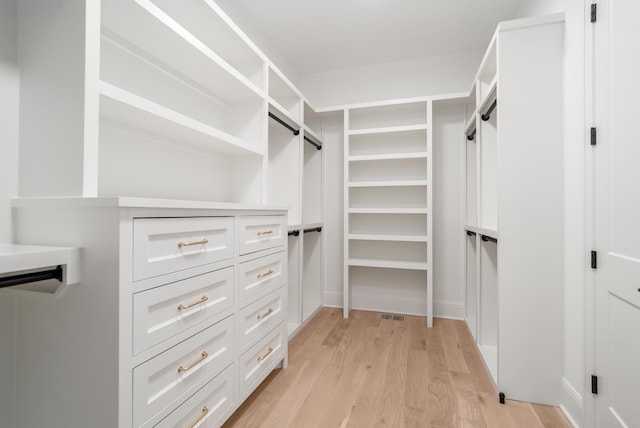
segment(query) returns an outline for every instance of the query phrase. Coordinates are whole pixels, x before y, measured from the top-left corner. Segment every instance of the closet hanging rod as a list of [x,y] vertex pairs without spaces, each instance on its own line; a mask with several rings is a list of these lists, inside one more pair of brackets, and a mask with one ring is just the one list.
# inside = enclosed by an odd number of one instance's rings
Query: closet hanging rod
[[44,280],[55,279],[61,282],[63,281],[63,268],[59,264],[56,268],[44,271],[14,275],[0,278],[0,288],[10,287]]
[[469,230],[466,231],[467,236],[476,236],[476,232],[471,231]]
[[316,143],[306,136],[306,135],[303,137],[305,141],[306,141],[313,145],[317,150],[321,150],[323,146]]
[[304,229],[304,233],[316,232],[320,232],[322,231],[322,227],[315,227],[317,228],[312,228]]
[[492,242],[497,244],[498,242],[498,240],[497,239],[486,235],[482,235],[482,241],[488,242],[486,241]]
[[476,129],[474,127],[474,129],[471,133],[467,135],[467,140],[469,141],[473,141],[475,138],[476,133]]
[[300,232],[299,230],[293,230],[288,232],[288,236],[297,236],[295,237],[299,236]]
[[273,119],[280,124],[291,131],[295,136],[299,135],[300,131],[299,129],[296,129],[291,126],[277,116],[271,112],[269,112],[269,117]]
[[496,107],[497,105],[497,99],[493,101],[493,102],[489,108],[485,113],[481,115],[481,117],[483,121],[487,121],[490,119],[491,115],[491,114]]

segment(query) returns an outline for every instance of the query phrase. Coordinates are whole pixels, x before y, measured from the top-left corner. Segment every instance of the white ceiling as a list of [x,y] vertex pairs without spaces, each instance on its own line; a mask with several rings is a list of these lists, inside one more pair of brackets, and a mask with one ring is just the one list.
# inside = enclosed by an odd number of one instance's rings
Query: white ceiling
[[230,7],[242,15],[245,21],[250,21],[267,40],[298,73],[302,74],[453,53],[485,49],[498,22],[512,18],[521,0],[217,0],[222,8]]

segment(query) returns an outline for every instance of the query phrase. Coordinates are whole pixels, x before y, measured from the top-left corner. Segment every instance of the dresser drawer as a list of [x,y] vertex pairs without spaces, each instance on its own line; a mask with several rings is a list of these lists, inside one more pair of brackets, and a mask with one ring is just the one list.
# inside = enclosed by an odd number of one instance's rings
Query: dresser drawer
[[133,248],[133,281],[144,279],[232,258],[234,254],[233,244],[234,240],[233,232],[234,222],[233,217],[191,217],[187,218],[140,218],[134,219]]
[[285,284],[287,268],[286,261],[286,251],[274,254],[246,262],[240,264],[238,271],[239,297],[239,302],[246,301],[254,296],[272,291]]
[[220,427],[233,409],[234,399],[234,371],[235,367],[232,364],[192,396],[178,408],[154,427],[162,428],[187,427]]
[[219,372],[224,367],[231,363],[234,354],[233,317],[229,317],[224,320],[212,326],[137,367],[133,371],[133,418],[134,426],[139,426],[161,410],[180,399],[186,398]]
[[244,216],[237,219],[238,234],[239,240],[238,246],[240,255],[246,254],[286,244],[284,243],[287,236],[286,216]]
[[183,280],[142,292],[134,294],[133,301],[133,350],[135,355],[191,327],[208,319],[233,306],[234,283],[233,266],[223,269]]
[[281,325],[277,327],[260,341],[239,357],[239,392],[241,397],[243,397],[248,388],[257,386],[284,356],[284,352],[287,345],[286,329]]
[[282,287],[274,292],[243,308],[236,316],[236,333],[239,337],[238,344],[240,348],[241,352],[251,343],[271,330],[285,319],[284,311],[285,303],[285,287]]

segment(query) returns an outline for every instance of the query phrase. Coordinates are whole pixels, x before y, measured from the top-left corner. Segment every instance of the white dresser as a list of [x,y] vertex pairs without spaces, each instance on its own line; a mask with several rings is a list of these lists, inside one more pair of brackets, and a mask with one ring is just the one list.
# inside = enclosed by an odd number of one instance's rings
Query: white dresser
[[16,426],[41,427],[219,427],[274,368],[287,365],[287,223],[286,210],[218,203],[129,198],[51,198],[14,200],[16,240],[19,244],[58,245],[81,247],[80,282],[61,300],[45,294],[17,291],[16,372]]

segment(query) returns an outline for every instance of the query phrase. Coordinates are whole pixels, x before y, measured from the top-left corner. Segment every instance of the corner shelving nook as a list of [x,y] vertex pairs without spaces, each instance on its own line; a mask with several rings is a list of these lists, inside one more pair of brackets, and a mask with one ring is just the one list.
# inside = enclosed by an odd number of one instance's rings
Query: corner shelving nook
[[431,265],[432,243],[430,237],[432,228],[430,211],[432,198],[430,186],[432,176],[429,126],[430,103],[426,97],[349,106],[345,109],[345,220],[344,316],[348,318],[351,308],[422,315],[427,317],[427,325],[432,325],[432,272]]

